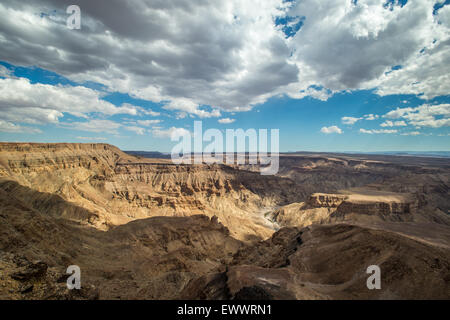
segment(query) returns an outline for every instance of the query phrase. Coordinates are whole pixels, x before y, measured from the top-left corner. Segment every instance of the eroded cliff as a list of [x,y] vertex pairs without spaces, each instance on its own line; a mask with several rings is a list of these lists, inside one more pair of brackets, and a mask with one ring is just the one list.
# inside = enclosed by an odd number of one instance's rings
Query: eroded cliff
[[[450,165],[442,160],[410,160],[409,165],[391,158],[372,160],[360,157],[317,155],[281,155],[278,176],[261,176],[254,167],[210,164],[174,165],[168,159],[148,159],[131,156],[108,144],[56,144],[0,143],[0,298],[21,299],[261,299],[446,298],[449,287],[450,228],[449,215]],[[379,263],[385,275],[382,291],[370,292],[365,286],[365,267]],[[79,265],[83,271],[83,290],[70,292],[65,285],[67,265]]]

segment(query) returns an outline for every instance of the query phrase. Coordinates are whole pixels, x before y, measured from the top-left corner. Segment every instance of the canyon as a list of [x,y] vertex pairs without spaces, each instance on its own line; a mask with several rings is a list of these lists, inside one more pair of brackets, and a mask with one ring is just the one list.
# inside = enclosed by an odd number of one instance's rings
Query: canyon
[[[0,298],[5,299],[406,299],[448,299],[450,290],[450,162],[448,158],[312,153],[280,154],[280,169],[277,175],[261,176],[255,165],[211,164],[174,165],[168,158],[147,158],[127,153],[109,144],[0,143]],[[367,290],[365,268],[375,264],[382,269],[382,290]],[[70,265],[79,265],[82,276],[82,290],[67,290],[65,269]]]

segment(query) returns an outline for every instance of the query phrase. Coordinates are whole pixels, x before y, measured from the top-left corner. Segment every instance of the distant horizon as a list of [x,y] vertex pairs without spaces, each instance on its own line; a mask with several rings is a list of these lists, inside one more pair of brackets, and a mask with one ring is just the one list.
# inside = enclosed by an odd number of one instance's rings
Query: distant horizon
[[[281,151],[278,153],[422,153],[420,152],[427,153],[450,153],[450,149],[449,151],[440,150],[432,151],[427,151],[423,150],[419,151],[413,151],[409,150],[405,151],[394,150],[390,151],[375,151],[371,152],[365,151],[322,151],[314,150],[310,151],[304,150],[301,150],[297,151]],[[144,152],[153,153],[151,152],[157,153],[170,154],[171,152],[162,151],[154,150],[133,150],[121,149],[122,151],[127,152]],[[258,153],[256,152],[251,152],[245,151],[245,153]],[[244,151],[239,151],[236,153],[244,153]]]
[[[441,156],[445,158],[450,157],[450,151],[445,151],[441,150],[437,151],[379,151],[372,152],[362,151],[311,151],[302,150],[298,151],[280,151],[279,154],[297,154],[308,153],[312,154],[316,153],[321,154],[346,154],[359,155],[357,154],[366,155],[391,155],[393,156],[398,155],[421,156]],[[144,153],[158,153],[164,155],[170,155],[172,152],[166,152],[154,150],[149,151],[141,150],[130,150],[120,149],[126,153],[137,153],[141,152]],[[249,154],[258,154],[255,152],[234,152],[238,154],[244,153]]]
[[[449,153],[450,155],[450,150],[380,150],[376,151],[348,150],[337,151],[311,150],[300,150],[294,151],[290,150],[286,151],[284,150],[280,150],[279,153],[287,154],[292,153],[331,153],[354,154],[380,154],[401,153],[410,154],[421,153],[429,154],[432,153]],[[48,142],[38,141],[8,141],[2,140],[0,143],[23,143],[46,144],[106,144],[114,146],[118,148],[124,152],[142,152],[153,153],[170,154],[172,151],[163,151],[155,149],[146,150],[142,149],[130,149],[124,148],[112,143],[105,141],[94,141],[90,142],[86,141],[81,142],[77,141],[76,142],[62,141],[52,141]],[[240,151],[237,153],[242,153],[245,151]]]

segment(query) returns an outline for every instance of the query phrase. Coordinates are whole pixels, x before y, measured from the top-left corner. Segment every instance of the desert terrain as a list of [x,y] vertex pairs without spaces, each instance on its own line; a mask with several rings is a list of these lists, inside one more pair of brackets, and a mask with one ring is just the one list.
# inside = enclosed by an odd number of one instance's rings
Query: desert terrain
[[[149,158],[128,154],[109,144],[0,143],[0,299],[450,299],[450,158],[312,153],[280,154],[280,170],[276,176],[263,176],[251,165],[218,164],[176,165],[166,158]],[[77,264],[81,270],[82,290],[67,290],[66,267]],[[381,266],[381,290],[368,290],[366,268],[371,265]]]

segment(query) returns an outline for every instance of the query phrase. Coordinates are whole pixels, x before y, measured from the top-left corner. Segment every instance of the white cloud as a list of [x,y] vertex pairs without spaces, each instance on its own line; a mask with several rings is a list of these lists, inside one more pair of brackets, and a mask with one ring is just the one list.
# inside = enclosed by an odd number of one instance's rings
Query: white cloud
[[[267,0],[262,3],[256,0],[241,1],[237,0],[223,1],[207,0],[196,2],[185,0],[150,1],[137,0],[131,5],[120,0],[98,1],[94,4],[90,1],[78,1],[82,11],[82,32],[73,32],[64,27],[68,1],[54,0],[24,0],[20,2],[5,0],[0,6],[0,14],[3,18],[0,27],[2,49],[0,59],[20,65],[35,65],[56,72],[76,81],[92,81],[102,83],[113,91],[125,92],[134,97],[159,102],[168,102],[184,99],[198,106],[208,105],[218,108],[242,110],[253,104],[259,103],[276,94],[281,87],[298,80],[298,67],[289,60],[291,53],[284,35],[274,23],[274,17],[282,15],[288,4],[278,0]],[[63,14],[55,18],[43,17],[34,14],[41,11],[51,11],[58,8]],[[198,117],[214,116],[197,110]],[[121,15],[121,21],[110,17]]]
[[408,125],[404,122],[406,121],[395,121],[394,124],[394,126],[406,126]]
[[361,120],[366,120],[370,121],[375,120],[379,118],[379,115],[369,114],[363,116],[358,118],[356,117],[342,117],[341,119],[342,123],[348,125],[352,125]]
[[412,131],[414,132],[409,132],[401,133],[401,135],[406,136],[416,136],[422,134],[418,131]]
[[327,134],[331,134],[335,133],[338,134],[342,134],[343,132],[339,127],[335,126],[332,126],[328,127],[322,127],[320,131],[323,133]]
[[15,133],[41,133],[42,131],[36,128],[33,128],[19,125],[9,122],[0,119],[0,132]]
[[137,122],[139,125],[148,127],[154,125],[154,124],[158,124],[162,122],[162,120],[159,120],[155,119],[153,120],[138,120]]
[[[428,8],[428,12],[422,14],[424,23],[419,24],[417,36],[418,44],[420,44],[420,50],[416,50],[408,59],[401,64],[402,68],[391,73],[386,74],[369,84],[378,87],[377,93],[381,95],[398,94],[409,94],[422,95],[421,97],[425,99],[430,99],[442,95],[447,95],[450,90],[450,84],[448,70],[450,55],[450,23],[449,18],[450,6],[446,5],[438,11],[436,16],[431,15],[432,10]],[[416,7],[418,2],[419,7],[432,6],[437,2],[422,0],[410,5]]]
[[[302,0],[288,12],[292,16],[305,16],[303,27],[291,41],[295,49],[294,58],[300,70],[299,78],[308,85],[315,84],[335,91],[346,90],[379,88],[378,93],[382,95],[390,93],[425,93],[426,98],[450,93],[450,83],[447,70],[450,56],[448,27],[444,23],[438,24],[439,19],[447,21],[447,8],[439,10],[438,20],[433,14],[434,1],[424,0],[410,0],[404,6],[394,5],[385,6],[386,1],[366,0],[351,1],[343,0],[321,0],[319,6],[315,0]],[[394,65],[402,67],[393,69]],[[421,51],[425,47],[425,52]]]
[[138,126],[130,125],[124,125],[120,123],[110,120],[91,119],[91,120],[84,122],[59,123],[64,127],[73,129],[75,130],[92,132],[101,133],[118,134],[118,129],[122,129],[136,133],[138,135],[143,135],[146,133],[146,129]]
[[382,127],[386,127],[403,126],[407,126],[406,122],[404,121],[393,121],[387,120],[379,125]]
[[124,129],[130,131],[134,132],[139,135],[144,135],[146,131],[145,129],[140,127],[134,126],[124,126]]
[[94,112],[109,115],[122,114],[137,115],[137,109],[130,105],[118,107],[101,99],[100,93],[91,89],[80,86],[68,86],[52,85],[37,83],[33,84],[28,79],[22,78],[7,78],[5,79],[0,79],[0,118],[9,121],[20,123],[57,123],[64,113],[68,113],[80,117],[86,117],[86,114]]
[[153,137],[154,136],[158,138],[169,138],[173,137],[176,138],[184,136],[191,133],[189,131],[183,128],[172,127],[170,128],[165,130],[161,129],[156,129],[152,130]]
[[59,111],[50,109],[46,109],[37,107],[28,107],[24,106],[23,108],[17,107],[9,107],[6,105],[0,105],[0,109],[3,112],[0,114],[0,118],[16,123],[40,124],[53,123],[59,123],[59,118],[63,117],[63,113]]
[[210,112],[199,108],[199,105],[193,102],[188,99],[174,99],[166,105],[163,108],[167,110],[172,110],[181,111],[186,113],[195,115],[201,118],[203,118],[220,117],[221,115],[220,111],[218,109],[214,109]]
[[226,118],[221,118],[223,119],[219,119],[218,122],[222,124],[230,124],[236,121],[234,120],[236,119]]
[[83,131],[96,132],[100,133],[101,132],[113,134],[117,134],[117,130],[122,126],[121,124],[110,120],[90,120],[86,122],[83,122],[61,123],[61,126],[71,128],[75,130]]
[[450,118],[445,118],[447,119],[429,119],[418,121],[410,121],[411,124],[417,127],[428,127],[435,128],[446,127],[450,126]]
[[379,115],[369,114],[365,115],[364,114],[364,119],[370,121],[371,121],[375,120],[379,118]]
[[356,123],[357,122],[363,118],[349,117],[342,117],[341,120],[343,124],[348,125],[352,125]]
[[79,136],[77,137],[76,138],[76,139],[90,141],[103,141],[107,140],[106,138],[102,137],[89,137]]
[[399,131],[392,129],[393,130],[387,129],[383,129],[377,130],[375,129],[371,130],[367,130],[362,128],[359,130],[361,133],[370,134],[391,134],[396,133]]
[[[0,5],[0,59],[17,65],[36,66],[56,72],[75,81],[93,81],[106,85],[109,91],[118,91],[135,97],[160,103],[180,117],[190,114],[201,118],[220,117],[220,110],[245,111],[271,97],[286,94],[293,98],[312,97],[326,101],[334,92],[375,88],[380,95],[403,93],[420,94],[425,98],[448,94],[450,87],[448,68],[450,59],[450,6],[444,6],[433,16],[434,0],[410,0],[403,7],[378,0],[320,0],[305,0],[294,2],[279,0],[236,0],[224,1],[204,0],[197,2],[182,0],[153,1],[137,0],[132,5],[120,0],[79,1],[83,16],[81,33],[65,29],[65,9],[70,2],[59,0],[3,0]],[[101,100],[95,92],[88,104],[84,103],[89,91],[56,87],[67,94],[81,97],[72,101],[74,113],[99,112],[108,114],[144,112],[137,108],[115,107]],[[294,18],[289,24],[303,20],[303,26],[294,36],[286,37],[282,25],[276,26],[273,20],[287,15]],[[50,105],[37,107],[63,113],[70,112],[64,103],[60,108],[46,100]],[[41,17],[35,12],[49,12],[57,8],[62,14],[55,17]],[[28,121],[45,121],[45,116],[40,115]],[[48,89],[33,88],[33,93],[39,97],[38,90],[52,92]],[[51,93],[61,102],[61,93]],[[159,113],[149,110],[148,115],[159,116]],[[120,15],[122,19],[112,19]]]
[[144,113],[146,115],[155,116],[153,117],[159,116],[160,116],[160,114],[162,113],[153,111],[150,109],[141,109],[142,113]]
[[384,115],[383,114],[383,118],[398,119],[404,116],[404,115],[414,111],[414,108],[397,108],[397,109],[390,111]]
[[450,126],[450,104],[446,104],[432,105],[425,104],[414,108],[409,107],[407,108],[398,108],[387,113],[383,116],[384,118],[397,119],[403,118],[411,125],[418,127],[428,127],[437,128],[446,126]]
[[12,75],[12,74],[11,70],[10,70],[2,65],[0,65],[0,77],[7,78],[11,77]]
[[[445,6],[441,8],[438,13],[438,20],[447,27],[450,27],[450,6]],[[440,0],[437,2],[444,2],[444,0]]]
[[142,108],[144,107],[136,106],[128,103],[124,103],[120,106],[123,108],[127,108],[131,110],[136,110],[135,112],[133,111],[134,114],[132,115],[137,114],[141,115],[154,116],[152,117],[158,116],[162,113],[158,112],[156,112],[150,109]]

